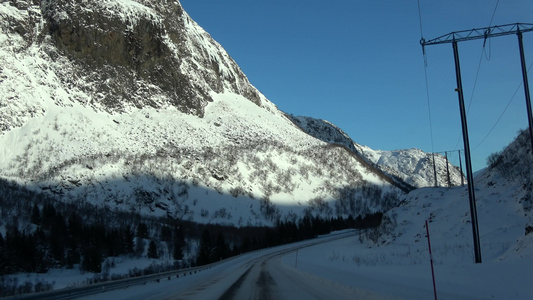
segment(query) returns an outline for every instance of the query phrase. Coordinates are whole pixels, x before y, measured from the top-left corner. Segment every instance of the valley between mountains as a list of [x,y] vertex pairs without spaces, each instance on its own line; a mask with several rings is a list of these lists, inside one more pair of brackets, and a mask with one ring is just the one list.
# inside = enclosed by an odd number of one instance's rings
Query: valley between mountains
[[[189,16],[178,1],[149,0],[0,0],[0,270],[0,297],[146,275],[214,262],[240,253],[308,239],[346,228],[360,228],[358,237],[328,251],[321,248],[319,265],[327,261],[340,270],[343,265],[416,266],[410,284],[421,276],[418,271],[425,254],[423,220],[436,224],[438,253],[443,256],[437,263],[445,266],[448,293],[454,285],[452,267],[469,258],[469,230],[468,207],[464,206],[463,173],[443,156],[414,149],[383,151],[360,145],[330,121],[286,114],[256,89],[229,54]],[[481,221],[490,224],[482,233],[493,265],[522,259],[531,263],[532,160],[527,149],[527,136],[521,132],[513,143],[489,160],[489,167],[476,177],[480,198]],[[506,296],[513,294],[503,288],[489,293]],[[520,296],[528,292],[524,287],[515,289]],[[307,271],[316,273],[316,268],[310,264]],[[497,271],[512,272],[506,265]],[[460,295],[473,295],[465,288]]]

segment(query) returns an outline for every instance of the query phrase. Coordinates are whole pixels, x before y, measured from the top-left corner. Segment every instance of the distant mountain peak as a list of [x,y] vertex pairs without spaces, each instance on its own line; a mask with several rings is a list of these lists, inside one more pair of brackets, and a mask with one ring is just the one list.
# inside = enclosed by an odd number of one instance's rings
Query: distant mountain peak
[[396,180],[397,184],[404,185],[409,189],[430,186],[434,186],[435,180],[433,165],[433,159],[435,159],[435,170],[437,174],[437,184],[440,186],[448,186],[448,173],[450,176],[450,185],[455,186],[460,185],[462,173],[457,167],[447,163],[445,157],[439,154],[434,155],[415,148],[389,151],[374,150],[369,147],[355,143],[344,131],[328,121],[309,117],[295,116],[291,116],[292,121],[304,131],[313,136],[325,142],[335,144],[343,145],[358,155],[367,162],[388,176]]

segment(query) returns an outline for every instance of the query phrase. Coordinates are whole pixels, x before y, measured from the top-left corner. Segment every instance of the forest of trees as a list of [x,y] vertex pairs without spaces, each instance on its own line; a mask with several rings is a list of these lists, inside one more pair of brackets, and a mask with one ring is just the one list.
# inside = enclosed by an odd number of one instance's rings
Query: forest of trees
[[176,260],[181,260],[183,256],[182,248],[185,244],[185,238],[179,226],[172,228],[166,224],[160,225],[160,234],[150,234],[148,227],[145,223],[132,224],[124,223],[116,226],[96,221],[90,221],[73,211],[67,216],[57,211],[52,203],[46,203],[41,210],[37,204],[33,205],[30,221],[31,225],[21,230],[17,216],[5,224],[6,230],[5,237],[0,233],[0,275],[22,272],[30,272],[45,273],[51,268],[72,268],[76,265],[80,265],[80,270],[96,273],[102,272],[102,263],[105,257],[115,257],[123,255],[141,256],[145,250],[145,240],[150,239],[147,256],[153,258],[159,258],[159,253],[155,239],[165,242],[171,249]]
[[[156,259],[166,255],[177,263],[172,267],[177,268],[207,264],[245,252],[311,238],[337,230],[348,228],[366,228],[379,226],[383,214],[378,213],[346,219],[339,217],[326,220],[308,215],[295,222],[279,222],[274,228],[264,227],[239,227],[200,224],[167,218],[154,218],[126,212],[110,211],[92,206],[86,203],[62,203],[47,195],[31,191],[0,180],[0,225],[6,229],[3,235],[0,231],[0,279],[10,274],[25,273],[45,273],[54,268],[78,269],[82,272],[92,272],[100,280],[115,279],[106,277],[104,265],[107,258],[120,256],[145,257]],[[145,275],[158,270],[133,270],[128,276]],[[198,243],[197,253],[191,253],[191,243]],[[26,292],[37,291],[37,287],[24,289]],[[14,290],[10,294],[18,293]]]
[[[327,234],[333,231],[351,228],[363,229],[380,226],[383,214],[380,211],[363,217],[359,216],[355,219],[351,216],[346,219],[338,217],[325,220],[318,217],[305,216],[297,222],[280,222],[273,228],[248,228],[236,229],[239,233],[239,243],[231,245],[226,242],[228,239],[228,231],[213,230],[213,226],[206,226],[201,236],[196,262],[197,265],[202,265],[218,261],[231,256],[250,251],[304,240],[314,238],[320,235]],[[211,232],[217,232],[216,237]]]

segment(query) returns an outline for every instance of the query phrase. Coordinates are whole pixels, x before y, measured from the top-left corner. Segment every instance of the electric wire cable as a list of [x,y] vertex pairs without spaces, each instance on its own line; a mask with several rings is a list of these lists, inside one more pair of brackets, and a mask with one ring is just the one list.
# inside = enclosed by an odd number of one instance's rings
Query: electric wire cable
[[[482,140],[473,148],[473,150],[477,149],[489,136],[498,124],[501,119],[515,98],[516,95],[522,86],[522,82],[520,82],[504,109],[492,127]],[[533,66],[533,62],[529,67],[527,71],[529,73],[530,70]]]
[[[488,48],[489,48],[488,56],[485,48],[485,44],[487,40],[487,38],[484,42],[483,49],[484,49],[483,53],[485,54],[485,57],[489,62],[491,58],[491,41],[489,37],[488,40],[489,44]],[[490,22],[488,27],[492,26],[495,14],[499,4],[499,0],[497,0],[496,4],[493,11]]]
[[[491,53],[491,43],[490,38],[485,37],[478,64],[474,82],[473,87],[468,104],[466,115],[468,116],[474,97],[478,81],[481,65],[483,58],[484,55],[488,61],[490,61]],[[490,21],[488,27],[492,26],[493,21],[499,4],[499,0],[497,0],[497,1],[493,10]],[[486,45],[487,39],[489,42],[489,55],[487,58],[486,51]],[[461,139],[461,135],[457,141],[454,147],[452,148],[457,148]]]
[[[425,81],[426,95],[428,111],[429,121],[430,138],[431,142],[431,151],[434,152],[434,143],[433,132],[432,119],[431,110],[430,99],[429,88],[427,70],[427,58],[424,48],[423,51],[424,67]],[[423,29],[421,11],[420,0],[418,0],[418,6],[419,24],[420,30],[421,40],[423,40]]]

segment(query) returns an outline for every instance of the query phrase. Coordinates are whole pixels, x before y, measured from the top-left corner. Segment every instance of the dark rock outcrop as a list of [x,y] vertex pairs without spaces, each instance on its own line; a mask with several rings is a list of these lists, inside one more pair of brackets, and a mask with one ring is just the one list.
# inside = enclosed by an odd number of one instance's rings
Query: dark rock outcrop
[[[33,1],[10,0],[8,4],[22,12],[19,17],[4,21],[2,25],[12,32],[23,36],[25,44],[40,43],[49,43],[51,47],[42,47],[51,60],[67,58],[74,68],[67,70],[55,70],[67,88],[78,88],[92,97],[92,104],[100,106],[109,111],[122,111],[130,106],[139,108],[149,106],[156,108],[172,105],[183,112],[203,117],[205,106],[211,101],[210,92],[220,93],[230,91],[242,95],[261,106],[261,95],[250,83],[237,65],[221,46],[217,43],[188,16],[178,1],[157,0],[132,2],[114,1],[51,0]],[[83,85],[77,84],[77,77],[83,77]]]

